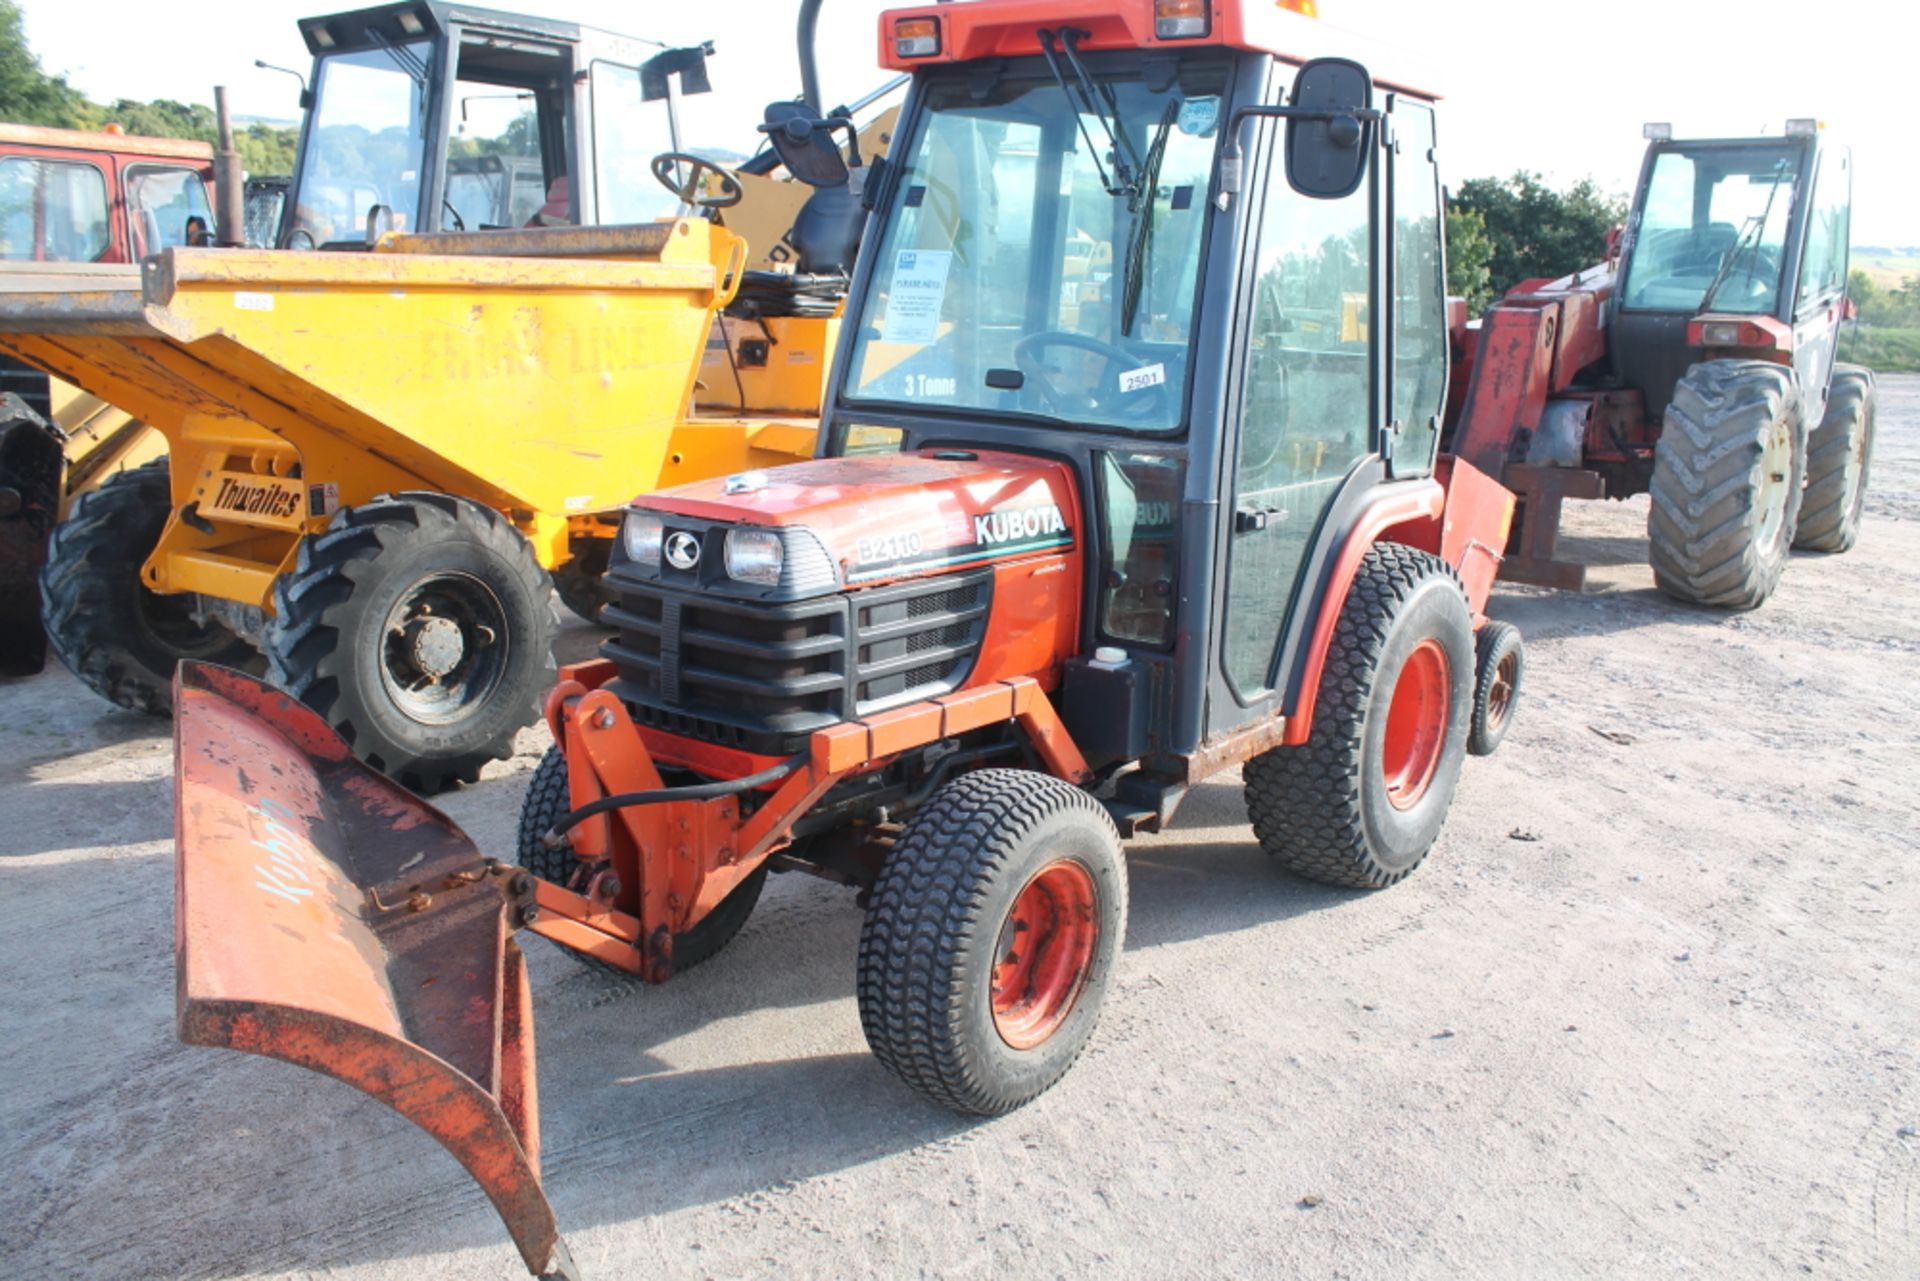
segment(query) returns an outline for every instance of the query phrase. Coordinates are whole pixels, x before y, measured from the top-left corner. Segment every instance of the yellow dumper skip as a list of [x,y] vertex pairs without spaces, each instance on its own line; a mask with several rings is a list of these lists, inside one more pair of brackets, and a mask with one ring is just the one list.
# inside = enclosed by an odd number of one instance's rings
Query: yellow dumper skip
[[555,569],[577,553],[572,540],[614,532],[595,515],[615,511],[638,492],[812,452],[806,421],[690,420],[688,406],[713,317],[736,290],[746,252],[742,239],[701,219],[636,226],[386,237],[372,254],[173,249],[136,267],[29,265],[0,282],[0,346],[148,422],[168,439],[174,512],[142,576],[155,592],[197,592],[272,611],[273,581],[291,566],[300,535],[322,531],[335,511],[385,493],[421,488],[461,495],[500,510],[528,538],[541,565]]

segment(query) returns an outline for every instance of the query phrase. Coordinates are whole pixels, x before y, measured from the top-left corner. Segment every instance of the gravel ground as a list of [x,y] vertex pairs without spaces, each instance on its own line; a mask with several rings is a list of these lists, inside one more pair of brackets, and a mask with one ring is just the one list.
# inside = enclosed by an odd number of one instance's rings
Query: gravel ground
[[[1521,717],[1498,757],[1470,761],[1443,840],[1415,878],[1378,895],[1329,891],[1280,875],[1249,840],[1235,781],[1200,788],[1170,834],[1130,846],[1133,904],[1126,955],[1093,1046],[1061,1087],[997,1121],[959,1120],[917,1100],[866,1055],[852,993],[859,916],[849,894],[801,877],[780,877],[726,956],[654,991],[596,976],[545,942],[532,942],[550,1195],[587,1277],[1711,1277],[1920,1275],[1920,983],[1914,780],[1920,740],[1920,378],[1885,378],[1867,529],[1852,555],[1798,557],[1771,603],[1748,616],[1695,612],[1659,597],[1643,564],[1645,501],[1570,507],[1576,553],[1599,567],[1585,596],[1501,587],[1491,609],[1526,632],[1530,667]],[[278,1063],[181,1047],[172,1037],[169,743],[161,725],[107,709],[61,671],[0,686],[0,894],[19,914],[0,940],[0,1167],[0,1274],[69,1277],[513,1278],[524,1274],[487,1202],[433,1142],[345,1087]],[[485,851],[503,852],[544,733],[529,731],[516,758],[446,804]]]

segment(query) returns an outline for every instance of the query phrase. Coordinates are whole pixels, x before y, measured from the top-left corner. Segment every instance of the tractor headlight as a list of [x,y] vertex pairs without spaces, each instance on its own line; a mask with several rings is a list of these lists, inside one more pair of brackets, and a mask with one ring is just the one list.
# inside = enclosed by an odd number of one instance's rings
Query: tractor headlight
[[774,530],[750,528],[735,528],[727,534],[725,546],[725,562],[728,575],[736,580],[767,586],[777,586],[780,581],[784,558],[784,545],[780,534]]
[[642,512],[629,512],[625,519],[623,531],[625,547],[629,559],[637,563],[656,567],[660,564],[663,535],[663,523],[658,515]]

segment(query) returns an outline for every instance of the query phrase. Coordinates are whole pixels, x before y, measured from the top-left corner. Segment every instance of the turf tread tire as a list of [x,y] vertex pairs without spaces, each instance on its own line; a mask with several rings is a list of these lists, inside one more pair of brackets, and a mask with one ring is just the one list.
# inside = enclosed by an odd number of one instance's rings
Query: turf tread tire
[[[84,684],[117,706],[158,717],[170,714],[173,670],[181,659],[204,661],[258,673],[264,664],[256,647],[213,621],[195,625],[185,615],[192,598],[149,592],[139,574],[160,538],[173,509],[167,461],[164,457],[115,474],[74,502],[66,519],[54,528],[40,577],[43,625],[55,654]],[[151,631],[144,610],[166,610],[175,637],[192,636],[197,641],[184,647]]]
[[[563,750],[557,745],[549,748],[532,775],[520,812],[517,843],[517,863],[548,883],[568,887],[579,862],[569,841],[550,847],[540,838],[571,809],[567,764]],[[691,929],[673,938],[674,973],[682,973],[712,958],[732,941],[752,914],[764,888],[768,873],[764,864]],[[594,956],[566,949],[587,967],[628,980],[637,976]]]
[[1794,547],[1826,553],[1845,553],[1857,542],[1871,465],[1877,395],[1873,372],[1861,365],[1837,364],[1822,422],[1808,437],[1805,492]]
[[[874,888],[859,947],[857,988],[863,1028],[871,1050],[888,1070],[925,1097],[962,1113],[995,1116],[1015,1109],[1049,1088],[1076,1060],[1090,1038],[1124,937],[1128,883],[1118,832],[1105,808],[1084,791],[1051,776],[1025,770],[989,769],[965,774],[945,786],[915,813],[885,861]],[[992,952],[1001,922],[993,904],[1011,874],[1055,825],[1069,830],[1086,844],[1100,896],[1101,929],[1085,984],[1061,1028],[1029,1052],[1012,1052],[997,1044],[990,1017],[982,1028],[980,983],[990,983]]]
[[[1405,878],[1423,861],[1447,814],[1464,760],[1473,691],[1473,645],[1470,610],[1453,567],[1433,555],[1401,544],[1382,542],[1368,550],[1347,593],[1323,665],[1309,738],[1303,744],[1275,747],[1249,760],[1243,768],[1244,794],[1251,825],[1262,848],[1292,874],[1327,885],[1363,889],[1381,889]],[[1417,608],[1434,610],[1449,659],[1451,694],[1448,732],[1433,777],[1415,808],[1419,828],[1399,850],[1385,850],[1373,787],[1374,762],[1368,761],[1370,720],[1386,716],[1375,704],[1376,689],[1398,633]],[[1437,598],[1441,604],[1421,607],[1422,598]]]
[[[276,613],[265,634],[268,679],[320,713],[362,759],[415,791],[429,796],[458,783],[473,783],[486,762],[509,757],[516,732],[538,718],[541,700],[555,670],[552,648],[555,621],[547,576],[527,542],[497,511],[469,500],[429,491],[402,491],[337,511],[327,529],[300,542],[295,568],[275,583]],[[408,742],[380,722],[385,689],[355,670],[356,645],[368,645],[368,598],[380,591],[394,559],[419,549],[430,559],[461,543],[481,548],[501,578],[489,588],[514,586],[524,634],[508,642],[515,645],[503,686],[494,692],[482,723],[453,747],[427,742],[421,735]]]
[[[1489,756],[1499,747],[1512,723],[1523,688],[1525,669],[1524,649],[1519,629],[1504,621],[1490,620],[1475,634],[1475,682],[1467,748],[1469,755]],[[1514,673],[1505,714],[1497,723],[1492,722],[1491,679],[1498,666],[1510,652],[1514,657]]]
[[[1657,585],[1668,595],[1689,603],[1738,610],[1756,608],[1772,593],[1783,573],[1800,514],[1807,453],[1798,395],[1791,371],[1768,361],[1716,360],[1693,364],[1677,385],[1656,445],[1648,522],[1649,556]],[[1767,546],[1760,546],[1760,527],[1766,515],[1759,504],[1768,437],[1784,419],[1793,437],[1781,527]]]

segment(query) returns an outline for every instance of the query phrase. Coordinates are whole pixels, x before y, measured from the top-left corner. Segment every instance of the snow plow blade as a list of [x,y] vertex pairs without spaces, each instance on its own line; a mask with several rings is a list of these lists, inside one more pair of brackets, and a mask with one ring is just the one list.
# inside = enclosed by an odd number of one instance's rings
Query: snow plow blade
[[395,1109],[437,1139],[486,1191],[533,1274],[576,1279],[539,1177],[534,1033],[524,960],[510,935],[534,913],[532,880],[522,871],[483,858],[451,819],[354,759],[347,745],[308,707],[248,676],[210,664],[182,663],[175,677],[177,1011],[181,1040],[285,1060],[337,1078]]

